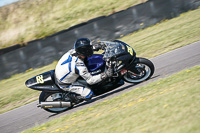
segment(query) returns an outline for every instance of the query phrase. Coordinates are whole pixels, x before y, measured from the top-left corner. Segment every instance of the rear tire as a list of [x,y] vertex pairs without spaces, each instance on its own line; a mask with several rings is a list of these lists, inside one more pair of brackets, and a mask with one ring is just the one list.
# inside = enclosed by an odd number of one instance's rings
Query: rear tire
[[143,58],[139,58],[141,57],[137,58],[136,59],[136,65],[135,67],[139,73],[139,74],[134,73],[133,71],[129,70],[128,71],[123,77],[123,78],[126,82],[133,83],[139,83],[149,79],[153,74],[154,73],[154,69],[155,69],[153,64],[150,60]]
[[[53,95],[55,94],[59,95],[63,93],[53,92],[46,92],[42,91],[39,98],[39,103],[49,101],[58,101],[62,99],[56,98],[58,99],[53,99]],[[42,108],[45,110],[52,113],[60,113],[72,108],[73,106],[69,107],[59,108]]]

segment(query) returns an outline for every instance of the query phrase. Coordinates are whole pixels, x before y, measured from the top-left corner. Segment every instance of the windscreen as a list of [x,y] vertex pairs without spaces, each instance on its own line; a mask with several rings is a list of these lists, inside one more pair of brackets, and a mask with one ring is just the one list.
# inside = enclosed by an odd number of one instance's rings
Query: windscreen
[[105,59],[112,58],[110,57],[116,56],[125,52],[125,46],[118,42],[103,41],[101,42],[105,44],[106,44],[107,47],[106,48],[105,53],[103,57]]

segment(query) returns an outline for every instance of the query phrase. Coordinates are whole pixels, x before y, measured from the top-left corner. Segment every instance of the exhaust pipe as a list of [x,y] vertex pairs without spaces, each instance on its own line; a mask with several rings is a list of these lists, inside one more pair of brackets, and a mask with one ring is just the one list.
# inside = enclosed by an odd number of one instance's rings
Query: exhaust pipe
[[46,108],[58,108],[71,107],[72,106],[71,102],[57,101],[53,101],[51,102],[41,102],[41,103],[37,105],[37,107]]

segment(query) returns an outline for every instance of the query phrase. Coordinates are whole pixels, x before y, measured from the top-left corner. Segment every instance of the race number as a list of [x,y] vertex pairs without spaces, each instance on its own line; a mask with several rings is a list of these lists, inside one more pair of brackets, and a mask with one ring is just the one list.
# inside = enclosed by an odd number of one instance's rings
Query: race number
[[130,46],[126,45],[127,47],[128,52],[133,56],[133,50]]
[[36,79],[37,83],[43,84],[44,82],[43,75],[38,75],[40,76],[36,76]]

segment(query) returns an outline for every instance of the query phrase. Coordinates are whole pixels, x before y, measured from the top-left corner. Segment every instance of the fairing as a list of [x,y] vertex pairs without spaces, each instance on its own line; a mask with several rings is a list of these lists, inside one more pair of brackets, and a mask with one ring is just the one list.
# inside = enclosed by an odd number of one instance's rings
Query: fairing
[[136,55],[135,51],[127,44],[118,40],[113,41],[115,42],[106,41],[102,41],[102,43],[103,43],[107,46],[105,50],[105,55],[104,53],[103,59],[108,60],[112,58],[113,57],[117,57],[125,55],[129,55],[133,57],[137,56]]
[[93,54],[92,56],[87,59],[87,61],[86,65],[90,73],[91,71],[92,75],[97,74],[98,74],[104,71],[105,67],[105,61],[103,60],[103,56],[99,54]]

